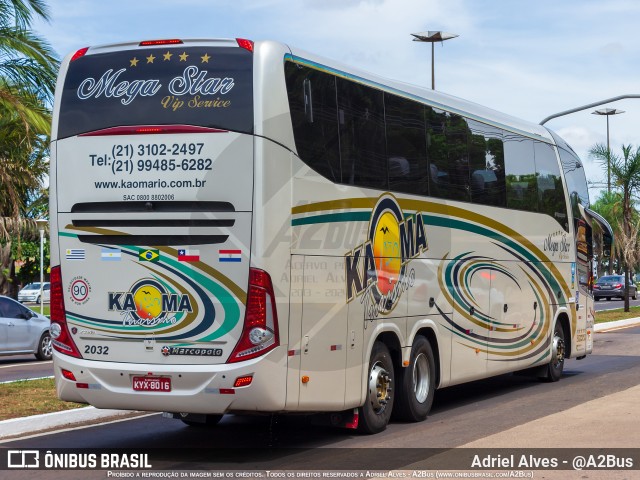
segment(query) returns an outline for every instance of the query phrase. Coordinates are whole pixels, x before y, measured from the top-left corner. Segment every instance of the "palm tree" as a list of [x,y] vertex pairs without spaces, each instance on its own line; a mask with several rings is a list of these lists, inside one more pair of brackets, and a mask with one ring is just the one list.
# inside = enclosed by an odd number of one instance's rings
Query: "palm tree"
[[34,17],[49,19],[46,3],[42,0],[0,0],[0,270],[0,293],[11,293],[10,279],[14,274],[11,247],[14,240],[29,239],[38,235],[33,221],[27,218],[29,206],[44,192],[43,183],[47,170],[46,159],[48,142],[47,137],[51,125],[50,106],[52,102],[58,64],[55,54],[47,42],[28,30]]
[[620,255],[622,259],[625,278],[625,312],[629,311],[628,287],[629,283],[629,267],[635,267],[638,260],[638,235],[640,228],[640,220],[635,210],[633,198],[640,190],[640,146],[634,150],[632,145],[622,146],[622,156],[611,154],[608,148],[600,143],[590,149],[590,155],[605,165],[609,157],[613,185],[621,190],[621,212],[622,224],[619,233],[620,240],[616,243],[620,249]]
[[[619,192],[607,192],[605,189],[590,208],[604,217],[612,228],[614,233],[614,238],[617,242],[621,237],[618,233],[620,231],[622,223],[621,213],[622,197]],[[593,226],[594,244],[594,252],[597,256],[597,271],[600,276],[603,271],[603,262],[605,254],[603,250],[603,233],[598,225],[595,221]],[[612,274],[612,267],[615,262],[614,248],[607,263],[607,272]]]
[[46,133],[50,125],[46,104],[51,102],[54,91],[58,62],[55,54],[47,42],[28,30],[34,14],[46,20],[50,19],[45,2],[41,0],[0,0],[0,106],[18,116],[27,129],[35,128],[39,133]]

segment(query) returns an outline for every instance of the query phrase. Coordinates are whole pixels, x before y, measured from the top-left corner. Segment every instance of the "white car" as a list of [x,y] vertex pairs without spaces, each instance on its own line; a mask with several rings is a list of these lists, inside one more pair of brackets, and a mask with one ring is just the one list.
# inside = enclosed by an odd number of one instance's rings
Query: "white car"
[[39,303],[41,294],[44,302],[50,302],[50,283],[45,281],[42,285],[42,289],[40,282],[34,282],[25,286],[18,294],[18,301],[23,302],[34,302]]
[[10,355],[30,353],[35,355],[40,360],[52,360],[52,348],[50,332],[50,319],[27,308],[9,297],[0,296],[0,355]]

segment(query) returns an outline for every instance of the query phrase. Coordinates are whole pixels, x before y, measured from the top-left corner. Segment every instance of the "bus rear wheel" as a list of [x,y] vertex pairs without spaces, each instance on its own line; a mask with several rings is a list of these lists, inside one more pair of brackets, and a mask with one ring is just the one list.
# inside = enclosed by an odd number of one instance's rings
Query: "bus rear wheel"
[[390,419],[394,401],[394,370],[392,360],[387,346],[381,342],[375,342],[372,349],[369,365],[366,400],[359,410],[358,430],[362,433],[369,434],[374,434],[385,430]]
[[411,352],[410,363],[408,367],[400,369],[397,383],[399,388],[395,416],[402,420],[416,422],[424,420],[430,411],[434,398],[436,377],[434,355],[429,341],[424,336],[417,336],[414,341]]

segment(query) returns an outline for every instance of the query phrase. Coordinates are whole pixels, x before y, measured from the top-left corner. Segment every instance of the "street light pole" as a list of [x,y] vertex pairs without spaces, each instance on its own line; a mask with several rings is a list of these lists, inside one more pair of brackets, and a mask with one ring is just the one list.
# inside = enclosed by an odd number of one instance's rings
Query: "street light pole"
[[47,220],[42,219],[38,219],[36,222],[40,235],[40,314],[43,315],[44,308],[43,307],[44,301],[43,296],[44,298],[44,264],[44,231],[47,224]]
[[431,59],[431,70],[432,90],[435,90],[435,51],[434,46],[435,42],[443,42],[450,39],[458,37],[457,34],[448,33],[439,31],[429,31],[420,33],[410,34],[414,37],[413,41],[431,43],[431,48],[432,52]]
[[624,111],[613,108],[606,108],[593,111],[592,114],[606,116],[607,134],[607,192],[611,194],[611,186],[610,163],[610,146],[609,123],[609,116],[624,113]]

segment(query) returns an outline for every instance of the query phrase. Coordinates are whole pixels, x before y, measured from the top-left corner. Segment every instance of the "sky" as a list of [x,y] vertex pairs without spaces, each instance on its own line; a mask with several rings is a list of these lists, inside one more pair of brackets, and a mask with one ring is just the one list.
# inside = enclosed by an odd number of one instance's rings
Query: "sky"
[[[640,2],[634,0],[419,0],[48,0],[51,16],[50,23],[36,21],[34,30],[49,41],[60,57],[87,46],[126,41],[165,38],[245,38],[253,40],[275,40],[386,77],[427,87],[431,86],[431,45],[412,41],[411,33],[437,30],[458,34],[457,38],[435,45],[436,89],[536,123],[553,114],[625,94],[640,94]],[[606,144],[606,118],[591,114],[594,108],[548,121],[546,125],[565,139],[584,161],[592,203],[606,184],[606,168],[588,156],[589,149],[596,143]],[[639,98],[609,103],[597,108],[618,108],[626,113],[610,117],[610,144],[613,153],[620,153],[622,144],[640,145],[640,102]]]

